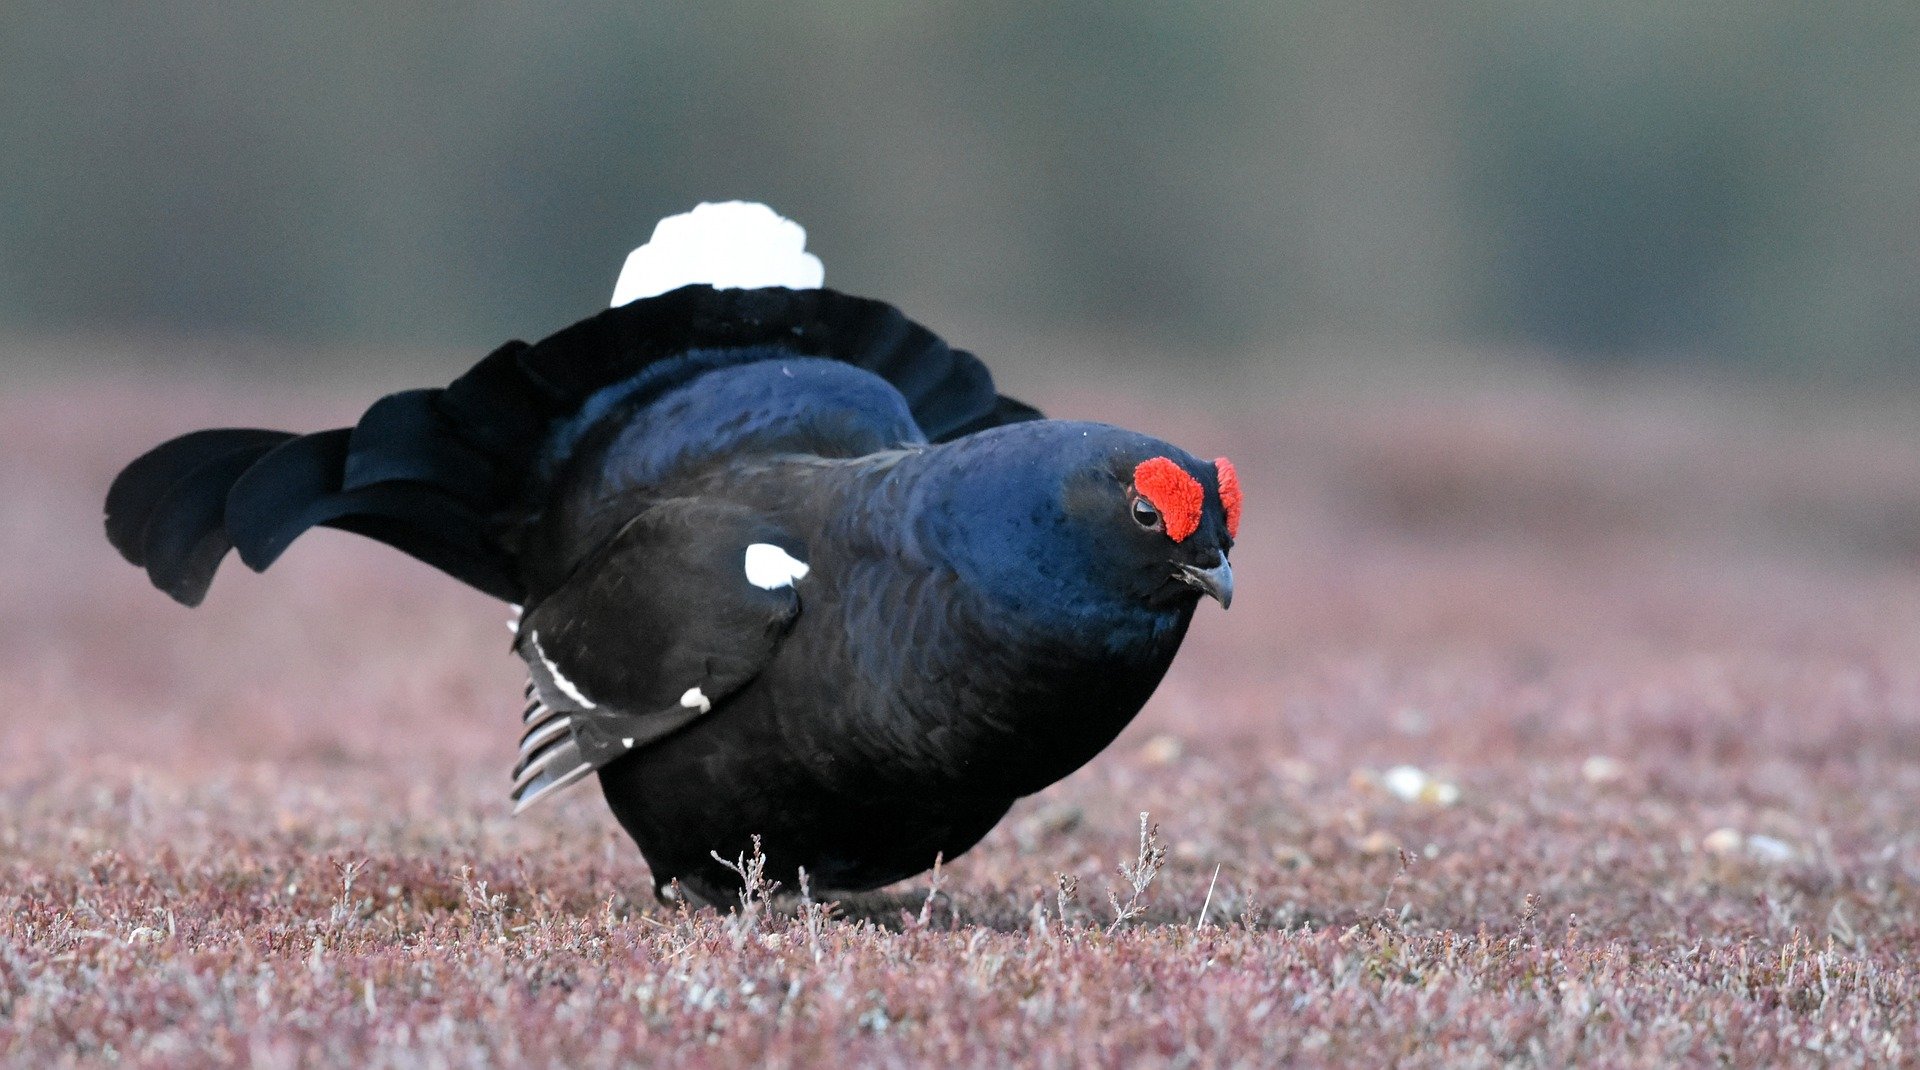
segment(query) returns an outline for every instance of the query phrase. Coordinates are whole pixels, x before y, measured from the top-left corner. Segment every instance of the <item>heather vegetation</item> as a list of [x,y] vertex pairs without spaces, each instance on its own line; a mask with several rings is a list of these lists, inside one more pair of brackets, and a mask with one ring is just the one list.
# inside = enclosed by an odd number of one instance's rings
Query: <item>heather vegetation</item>
[[19,1066],[136,1065],[1117,1065],[1889,1065],[1920,1059],[1920,551],[1920,419],[1895,407],[1838,409],[1661,384],[1593,384],[1517,370],[1432,391],[1319,387],[1174,407],[1125,393],[1036,396],[1052,408],[1128,424],[1237,459],[1248,498],[1233,611],[1205,610],[1173,673],[1135,727],[1088,768],[1015,809],[978,849],[922,878],[856,898],[753,881],[729,916],[656,904],[634,850],[589,788],[513,819],[504,802],[520,692],[500,606],[372,545],[328,532],[303,543],[265,578],[232,570],[191,613],[155,594],[98,537],[99,491],[125,457],[164,434],[246,413],[269,426],[327,426],[365,400],[359,385],[306,396],[186,383],[19,385],[0,400],[0,754],[0,1061]]

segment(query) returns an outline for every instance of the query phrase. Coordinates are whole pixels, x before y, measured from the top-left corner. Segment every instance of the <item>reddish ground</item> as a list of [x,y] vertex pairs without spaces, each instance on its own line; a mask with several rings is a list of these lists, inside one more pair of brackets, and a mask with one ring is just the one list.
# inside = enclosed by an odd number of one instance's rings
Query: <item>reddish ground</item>
[[[321,426],[356,412],[365,390],[250,391],[191,383],[15,385],[0,405],[0,1057],[6,1063],[465,1065],[1005,1064],[1888,1064],[1920,1059],[1920,420],[1887,405],[1871,411],[1649,384],[1595,387],[1530,374],[1500,385],[1279,392],[1176,412],[1146,398],[1042,396],[1055,410],[1131,424],[1237,460],[1248,498],[1233,612],[1206,608],[1173,674],[1135,728],[1089,768],[1022,805],[984,843],[941,874],[826,911],[787,903],[729,918],[656,906],[637,855],[590,790],[514,820],[504,803],[521,684],[498,606],[382,549],[330,532],[305,540],[264,578],[230,565],[201,610],[174,607],[100,538],[99,497],[116,466],[161,437],[212,422]],[[1126,902],[1142,810],[1158,822],[1167,862],[1120,925],[1109,892]]]

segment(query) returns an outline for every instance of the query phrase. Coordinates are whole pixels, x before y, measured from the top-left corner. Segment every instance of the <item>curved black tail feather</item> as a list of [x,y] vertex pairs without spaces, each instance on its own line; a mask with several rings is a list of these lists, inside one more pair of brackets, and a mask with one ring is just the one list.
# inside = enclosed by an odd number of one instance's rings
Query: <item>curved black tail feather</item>
[[226,498],[234,482],[259,458],[295,436],[285,432],[257,429],[214,429],[191,433],[168,441],[132,462],[115,480],[106,500],[106,527],[109,541],[130,563],[146,568],[154,585],[185,605],[196,605],[203,599],[218,564],[232,545],[225,528]]

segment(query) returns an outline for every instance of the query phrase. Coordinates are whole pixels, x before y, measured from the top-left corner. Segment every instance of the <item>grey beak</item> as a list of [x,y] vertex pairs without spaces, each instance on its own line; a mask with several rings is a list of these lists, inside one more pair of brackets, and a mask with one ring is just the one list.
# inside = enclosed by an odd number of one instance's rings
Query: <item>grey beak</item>
[[1219,564],[1211,569],[1204,569],[1194,565],[1178,564],[1178,578],[1183,582],[1198,589],[1217,600],[1223,608],[1230,608],[1233,593],[1234,581],[1230,563],[1223,555]]

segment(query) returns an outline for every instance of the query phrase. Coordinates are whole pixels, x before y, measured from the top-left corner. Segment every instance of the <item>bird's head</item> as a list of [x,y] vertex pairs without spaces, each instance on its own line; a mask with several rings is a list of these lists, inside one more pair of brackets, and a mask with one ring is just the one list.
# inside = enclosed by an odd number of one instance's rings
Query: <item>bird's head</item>
[[1061,421],[1015,424],[975,434],[949,445],[944,478],[923,518],[931,535],[969,580],[1038,615],[1104,617],[1186,615],[1204,594],[1228,606],[1234,590],[1229,554],[1238,530],[1241,491],[1232,464],[1225,459],[1202,460],[1164,441],[1106,425]]
[[[1169,447],[1169,452],[1156,454],[1137,463],[1124,482],[1128,515],[1134,524],[1139,568],[1150,574],[1161,570],[1154,567],[1161,555],[1174,567],[1168,581],[1153,589],[1153,601],[1178,600],[1187,588],[1215,598],[1223,608],[1230,607],[1234,584],[1229,555],[1238,527],[1242,495],[1232,463],[1223,456],[1207,464]],[[1107,503],[1088,501],[1089,513],[1100,511]]]

